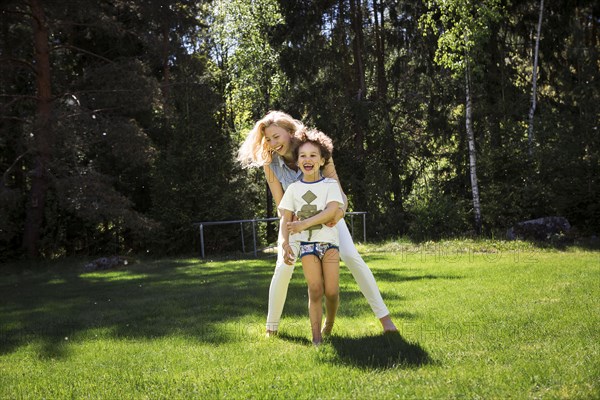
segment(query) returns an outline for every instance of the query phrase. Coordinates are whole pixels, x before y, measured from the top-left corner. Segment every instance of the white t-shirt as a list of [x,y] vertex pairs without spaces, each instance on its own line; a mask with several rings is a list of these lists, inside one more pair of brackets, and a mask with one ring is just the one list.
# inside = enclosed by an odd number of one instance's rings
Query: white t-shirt
[[[284,210],[289,210],[295,213],[299,219],[306,219],[315,215],[324,210],[327,204],[334,201],[343,206],[343,198],[337,181],[330,178],[323,178],[315,182],[304,182],[300,180],[289,185],[279,205],[279,209]],[[321,225],[316,225],[302,232],[290,236],[290,240],[294,240],[308,242],[322,242],[331,243],[338,246],[339,242],[337,229],[335,226],[331,228],[321,223]]]

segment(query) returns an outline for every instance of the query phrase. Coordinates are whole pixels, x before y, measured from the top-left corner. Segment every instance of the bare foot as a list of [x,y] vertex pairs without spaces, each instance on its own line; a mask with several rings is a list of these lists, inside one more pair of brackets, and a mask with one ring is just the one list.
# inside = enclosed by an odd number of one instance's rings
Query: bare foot
[[278,335],[278,333],[275,329],[274,331],[270,330],[266,330],[266,332],[265,336],[268,337],[274,337]]
[[325,322],[321,331],[322,336],[327,337],[325,336],[330,336],[334,325],[334,322],[330,323],[326,321]]
[[397,328],[391,319],[390,315],[389,314],[379,319],[381,320],[380,321],[384,331],[384,333],[391,332],[398,332]]

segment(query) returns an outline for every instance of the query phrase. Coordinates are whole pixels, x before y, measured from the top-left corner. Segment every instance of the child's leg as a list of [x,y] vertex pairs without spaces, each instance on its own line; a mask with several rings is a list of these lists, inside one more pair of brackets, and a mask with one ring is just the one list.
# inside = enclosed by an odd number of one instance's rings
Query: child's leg
[[322,299],[324,291],[323,276],[323,272],[321,262],[317,256],[313,255],[306,255],[302,257],[302,265],[304,274],[307,282],[308,288],[309,303],[308,304],[312,335],[313,339],[313,343],[317,344],[322,342],[321,328],[322,316]]
[[339,251],[336,249],[329,249],[322,258],[324,284],[326,301],[326,314],[325,323],[322,330],[322,335],[329,335],[332,331],[339,305]]

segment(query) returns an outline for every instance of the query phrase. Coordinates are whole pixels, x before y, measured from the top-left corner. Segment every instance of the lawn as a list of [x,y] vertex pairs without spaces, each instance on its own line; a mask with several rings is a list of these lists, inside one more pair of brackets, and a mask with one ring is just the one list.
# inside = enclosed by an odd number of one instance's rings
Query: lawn
[[581,249],[540,249],[526,243],[453,241],[418,245],[392,242],[359,248],[371,268],[401,334],[382,336],[379,325],[347,269],[342,267],[340,312],[333,338],[317,349],[310,344],[305,284],[299,265],[291,282],[278,338],[263,337],[268,288],[275,259],[271,257],[247,260],[143,259],[117,270],[83,273],[84,260],[72,259],[33,265],[23,263],[0,266],[0,399],[81,398],[108,399],[241,398],[312,398],[505,399],[600,398],[600,252]]

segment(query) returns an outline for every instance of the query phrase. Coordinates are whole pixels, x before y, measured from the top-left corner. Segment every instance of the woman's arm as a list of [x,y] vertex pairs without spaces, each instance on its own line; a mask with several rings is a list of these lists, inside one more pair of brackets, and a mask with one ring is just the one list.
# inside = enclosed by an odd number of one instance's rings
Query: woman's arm
[[334,163],[333,159],[332,157],[326,165],[323,168],[322,172],[323,176],[328,178],[335,179],[338,183],[344,202],[340,211],[337,211],[331,221],[328,221],[327,226],[331,227],[335,225],[344,215],[348,207],[348,202],[347,197],[344,192],[337,174]]
[[284,192],[283,187],[273,171],[268,164],[263,166],[264,171],[266,180],[275,202],[276,209],[281,201]]
[[324,224],[332,220],[339,209],[340,203],[336,201],[333,201],[328,203],[325,209],[317,214],[309,218],[303,220],[292,222],[288,222],[286,228],[287,232],[294,234],[301,232],[315,225]]

